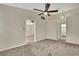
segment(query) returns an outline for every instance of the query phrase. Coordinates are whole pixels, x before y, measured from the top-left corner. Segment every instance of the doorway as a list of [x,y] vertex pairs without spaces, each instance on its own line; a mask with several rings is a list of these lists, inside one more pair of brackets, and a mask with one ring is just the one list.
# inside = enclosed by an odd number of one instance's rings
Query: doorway
[[36,41],[36,22],[31,20],[26,20],[26,22],[25,29],[26,27],[25,34],[25,42],[28,43],[26,44],[31,43]]

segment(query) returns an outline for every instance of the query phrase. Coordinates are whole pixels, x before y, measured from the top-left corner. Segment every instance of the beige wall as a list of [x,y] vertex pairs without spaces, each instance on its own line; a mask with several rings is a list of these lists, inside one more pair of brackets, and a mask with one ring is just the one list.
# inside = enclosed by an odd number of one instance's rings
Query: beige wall
[[46,38],[46,21],[41,19],[41,18],[37,16],[36,27],[36,40],[38,41]]
[[[45,20],[43,20],[39,17],[37,16],[36,29],[36,36],[37,40],[40,40],[48,38],[50,39],[57,40],[57,37],[58,39],[60,32],[59,34],[60,31],[59,24],[58,25],[57,20],[60,19],[53,16],[48,17],[46,16],[45,15]],[[57,30],[58,28],[59,30]]]
[[35,14],[32,12],[27,10],[23,10],[18,8],[11,7],[3,5],[0,5],[0,51],[3,50],[10,48],[15,47],[19,45],[21,45],[25,43],[25,21],[27,18],[32,19],[34,18],[32,14]]
[[25,22],[27,19],[32,20],[36,20],[36,40],[38,41],[42,39],[45,39],[46,37],[46,23],[43,19],[42,21],[39,16],[34,12],[30,11],[17,8],[3,5],[0,5],[0,9],[1,7],[0,12],[0,51],[15,47],[20,46],[18,45],[26,44],[25,37]]
[[67,41],[70,42],[74,43],[79,44],[79,15],[75,15],[67,17]]
[[46,30],[46,38],[53,39],[53,40],[57,40],[57,19],[53,16],[51,16],[47,18],[47,20],[46,25],[47,23]]
[[47,33],[46,37],[50,39],[58,39],[60,36],[60,26],[59,25],[61,24],[59,24],[61,21],[61,16],[65,15],[66,16],[67,26],[67,36],[66,41],[69,42],[77,44],[79,44],[79,11],[78,13],[79,9],[78,7],[77,9],[73,9],[69,11],[59,14],[55,15],[55,17],[53,16],[47,19],[47,30],[45,31],[47,31],[46,35]]

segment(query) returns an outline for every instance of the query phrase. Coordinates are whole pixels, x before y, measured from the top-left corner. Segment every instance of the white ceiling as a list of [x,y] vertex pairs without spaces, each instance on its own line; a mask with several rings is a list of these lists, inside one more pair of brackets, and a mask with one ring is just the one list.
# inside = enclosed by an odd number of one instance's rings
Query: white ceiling
[[[43,3],[5,3],[5,5],[11,6],[19,8],[26,9],[33,11],[34,11],[33,8],[44,10],[44,8],[45,4]],[[66,11],[67,11],[71,9],[78,8],[79,7],[79,3],[51,3],[50,10],[57,9],[60,11],[63,11],[61,10]]]

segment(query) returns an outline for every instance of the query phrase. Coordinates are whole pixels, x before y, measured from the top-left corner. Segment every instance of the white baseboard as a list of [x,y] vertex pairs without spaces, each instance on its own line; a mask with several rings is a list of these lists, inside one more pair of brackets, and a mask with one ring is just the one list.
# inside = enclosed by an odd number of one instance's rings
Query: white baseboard
[[4,51],[15,48],[25,45],[28,45],[25,43],[23,44],[11,47],[4,49],[0,50],[0,52]]
[[[20,45],[14,46],[7,48],[0,50],[0,52],[4,51],[15,48],[25,45],[29,44],[30,43],[25,43]],[[42,39],[41,39],[34,41],[36,42],[41,40],[48,39],[46,38]],[[33,43],[35,42],[30,42]]]

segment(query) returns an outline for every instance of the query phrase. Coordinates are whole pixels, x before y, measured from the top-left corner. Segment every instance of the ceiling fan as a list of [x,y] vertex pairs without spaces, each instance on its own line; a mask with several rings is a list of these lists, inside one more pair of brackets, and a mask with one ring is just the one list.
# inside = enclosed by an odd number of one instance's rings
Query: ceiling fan
[[58,12],[58,10],[49,10],[50,4],[51,3],[45,3],[45,10],[44,11],[42,10],[36,9],[32,9],[34,10],[42,12],[43,13],[41,13],[37,15],[42,15],[42,14],[50,16],[50,13]]

